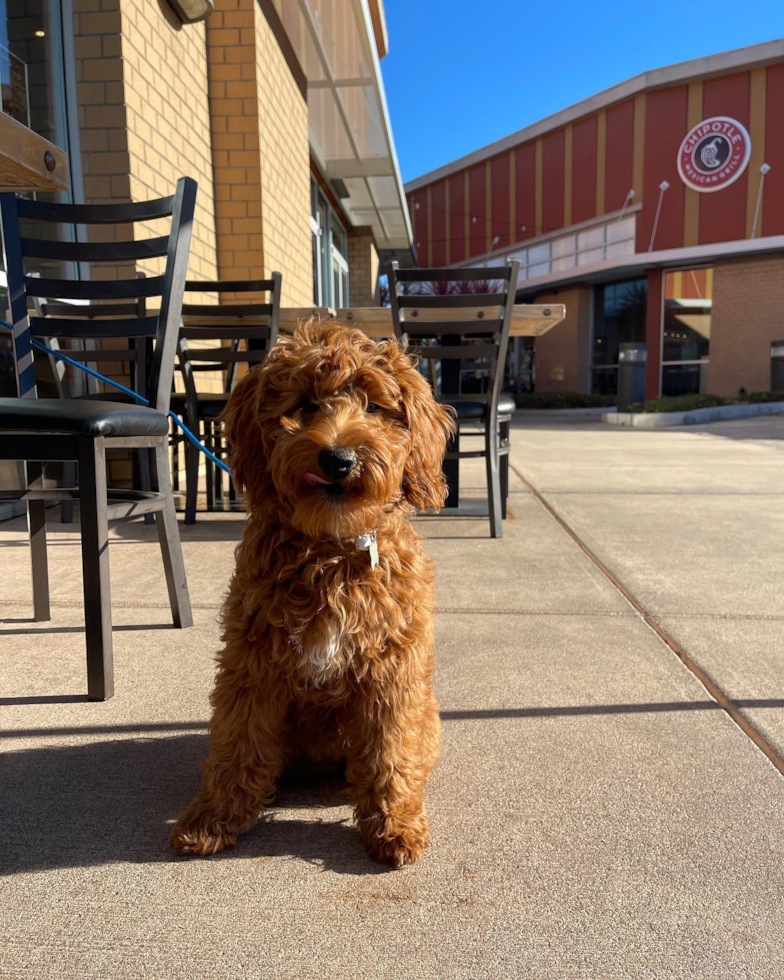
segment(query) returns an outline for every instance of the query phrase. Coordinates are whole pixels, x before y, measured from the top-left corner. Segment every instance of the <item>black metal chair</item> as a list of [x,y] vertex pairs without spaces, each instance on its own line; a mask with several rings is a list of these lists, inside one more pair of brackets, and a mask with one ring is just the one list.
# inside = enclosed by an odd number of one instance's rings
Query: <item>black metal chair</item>
[[[21,200],[10,194],[0,194],[0,207],[19,398],[0,398],[0,458],[26,461],[26,489],[2,495],[26,500],[32,563],[34,617],[37,622],[50,620],[45,507],[48,500],[79,499],[80,513],[89,700],[105,700],[113,695],[112,644],[108,536],[108,521],[155,513],[174,625],[183,628],[193,623],[169,474],[168,455],[169,404],[197,187],[191,178],[182,178],[173,196],[145,203],[110,205],[66,205]],[[118,403],[111,400],[36,398],[32,337],[155,338],[150,374],[151,407]],[[171,216],[170,234],[157,238],[106,243],[79,243],[25,238],[20,235],[20,218],[53,225],[127,224]],[[166,256],[164,274],[141,279],[85,280],[26,276],[24,258],[49,259],[70,263],[101,262],[121,263]],[[160,310],[150,316],[100,320],[28,316],[28,299],[107,301],[106,311],[111,316],[112,306],[142,297],[160,296]],[[107,488],[106,449],[144,450],[150,458],[151,490],[116,490]],[[46,461],[69,461],[78,463],[79,489],[45,489],[42,468]],[[116,361],[118,351],[82,351],[81,360]]]
[[[131,337],[122,349],[112,349],[110,353],[102,348],[103,336],[96,340],[96,327],[91,321],[85,324],[84,337],[76,337],[76,323],[71,328],[66,342],[76,342],[78,347],[63,348],[60,336],[43,336],[36,334],[51,350],[67,354],[70,358],[97,370],[99,362],[111,361],[128,365],[127,388],[150,400],[149,383],[150,379],[149,358],[152,338],[148,336]],[[147,316],[145,295],[124,303],[74,303],[32,297],[32,310],[35,317],[65,318],[75,321],[82,319],[87,321],[123,318],[139,319]],[[84,394],[73,390],[66,363],[52,355],[47,355],[57,395],[62,398],[74,397],[137,404],[135,399],[118,390],[99,392],[97,380],[83,374]],[[151,490],[150,464],[147,450],[133,453],[134,475],[134,486],[146,490]],[[69,462],[63,462],[63,484],[76,486],[76,464]],[[73,523],[73,500],[69,499],[61,502],[61,523]],[[154,523],[154,516],[146,513],[143,520],[149,524]],[[136,272],[136,278],[147,278],[144,272]]]
[[[515,405],[512,397],[501,392],[519,268],[518,260],[509,260],[505,266],[478,268],[400,269],[395,261],[388,268],[389,288],[395,336],[429,364],[431,382],[438,400],[456,409],[458,432],[447,450],[444,470],[451,488],[446,507],[457,507],[459,502],[459,459],[484,457],[486,461],[490,531],[492,537],[502,538],[508,490],[509,425]],[[461,374],[467,371],[484,380],[484,391],[466,393],[461,390]],[[480,450],[460,450],[462,436],[483,436],[484,448]],[[486,283],[500,281],[501,292],[471,291],[470,283]],[[440,362],[440,385],[435,363]]]
[[[221,294],[268,293],[268,299],[213,304],[184,302],[183,307],[183,324],[180,329],[178,354],[185,392],[172,394],[172,410],[183,418],[192,432],[201,438],[217,458],[227,457],[228,451],[219,429],[218,420],[227,403],[236,380],[239,364],[246,364],[249,369],[264,360],[268,351],[277,342],[279,323],[282,276],[276,272],[267,280],[229,281],[187,281],[186,291]],[[186,464],[186,493],[185,524],[196,523],[199,451],[188,441],[174,433],[174,470],[178,470],[178,445],[184,441]],[[208,458],[205,462],[206,471],[207,509],[212,511],[216,499],[222,497],[223,481],[221,472]],[[196,375],[201,372],[217,373],[221,376],[220,391],[198,391]],[[234,499],[236,490],[229,478],[229,498]]]

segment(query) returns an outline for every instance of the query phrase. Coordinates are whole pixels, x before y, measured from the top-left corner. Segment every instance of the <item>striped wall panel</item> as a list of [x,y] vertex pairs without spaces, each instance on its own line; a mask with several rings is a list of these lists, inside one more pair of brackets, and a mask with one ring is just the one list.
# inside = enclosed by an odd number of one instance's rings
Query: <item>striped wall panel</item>
[[[494,250],[622,209],[630,189],[635,189],[634,206],[643,206],[637,217],[637,251],[646,252],[651,239],[662,180],[668,181],[654,240],[655,250],[741,239],[750,236],[760,183],[759,167],[765,161],[773,168],[766,179],[756,236],[784,234],[784,129],[779,118],[784,100],[784,63],[642,93],[462,170],[408,196],[420,264],[457,264]],[[686,188],[677,173],[677,153],[682,139],[694,124],[716,114],[735,118],[750,131],[753,152],[747,171],[732,185],[716,193],[702,194]]]

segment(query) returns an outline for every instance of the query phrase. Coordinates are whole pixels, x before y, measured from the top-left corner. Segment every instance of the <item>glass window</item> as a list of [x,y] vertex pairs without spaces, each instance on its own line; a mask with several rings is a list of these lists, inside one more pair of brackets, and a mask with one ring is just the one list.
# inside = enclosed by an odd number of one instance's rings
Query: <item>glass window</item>
[[316,306],[322,305],[320,297],[322,276],[321,275],[321,230],[318,215],[315,216],[311,215],[312,249],[313,279],[313,299]]
[[596,287],[594,291],[594,313],[592,355],[592,389],[593,393],[614,394],[617,390],[617,372],[619,343],[645,341],[645,332],[647,301],[647,278],[640,278]]
[[344,258],[333,245],[332,254],[332,273],[333,301],[332,305],[336,308],[344,308],[349,305],[348,282],[348,266]]
[[565,271],[575,266],[577,257],[576,252],[576,243],[574,235],[568,235],[555,239],[551,243],[552,267],[551,272],[556,272]]
[[533,278],[540,275],[546,275],[551,271],[550,266],[550,241],[539,245],[528,247],[528,278]]
[[672,395],[707,392],[712,300],[713,269],[701,268],[666,272],[665,279],[662,342],[662,395]]
[[331,245],[335,249],[344,257],[347,257],[347,237],[346,232],[342,225],[337,218],[334,212],[330,212],[330,229],[332,237]]
[[314,293],[314,303],[318,306],[341,308],[349,305],[349,293],[348,244],[346,230],[314,180],[311,186],[311,220]]
[[[606,233],[606,241],[608,244],[626,243],[633,242],[635,237],[636,222],[635,215],[621,219],[609,222],[605,225]],[[633,252],[633,248],[629,250]]]
[[22,3],[0,0],[0,108],[6,113],[57,145],[68,150],[67,118],[65,97],[63,20],[59,2],[51,0],[26,0]]
[[[66,50],[73,51],[72,17],[64,18],[60,0],[0,0],[0,110],[68,152],[71,160],[72,190],[55,194],[37,193],[37,199],[71,201],[76,190],[79,156],[78,147],[70,146],[66,92],[73,93],[74,86],[67,84]],[[10,367],[10,342],[4,334],[0,338],[0,395],[15,394],[14,374]],[[37,271],[46,275],[48,268],[57,267],[56,275],[62,275],[62,264],[52,259],[26,262],[27,271]],[[0,309],[5,313],[7,284],[0,250]],[[21,232],[30,237],[40,236],[43,229],[25,220]],[[75,240],[75,228],[60,225],[57,232],[65,240]],[[76,265],[66,273],[76,277]]]

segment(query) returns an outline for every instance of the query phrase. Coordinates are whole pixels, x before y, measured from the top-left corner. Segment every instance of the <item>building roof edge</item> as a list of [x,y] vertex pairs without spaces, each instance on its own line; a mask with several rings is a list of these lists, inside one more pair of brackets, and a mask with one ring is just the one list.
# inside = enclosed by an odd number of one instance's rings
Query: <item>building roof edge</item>
[[784,37],[757,44],[698,58],[643,72],[557,112],[406,183],[403,189],[408,194],[507,150],[559,128],[581,117],[646,91],[749,67],[757,67],[784,59]]

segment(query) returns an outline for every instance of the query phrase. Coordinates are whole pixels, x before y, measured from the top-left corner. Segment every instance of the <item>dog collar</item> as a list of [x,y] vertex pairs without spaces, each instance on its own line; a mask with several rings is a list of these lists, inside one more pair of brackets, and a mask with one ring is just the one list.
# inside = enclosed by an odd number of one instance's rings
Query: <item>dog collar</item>
[[366,533],[358,535],[355,541],[355,545],[358,550],[369,552],[371,570],[375,570],[379,562],[379,554],[377,540],[377,532],[375,528]]

